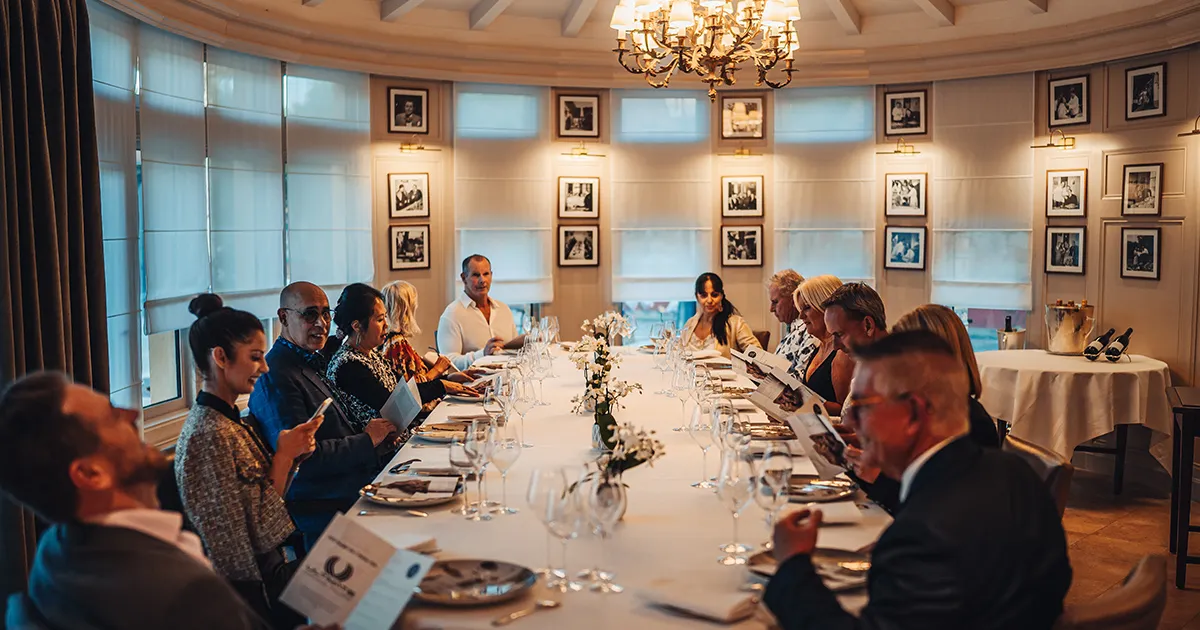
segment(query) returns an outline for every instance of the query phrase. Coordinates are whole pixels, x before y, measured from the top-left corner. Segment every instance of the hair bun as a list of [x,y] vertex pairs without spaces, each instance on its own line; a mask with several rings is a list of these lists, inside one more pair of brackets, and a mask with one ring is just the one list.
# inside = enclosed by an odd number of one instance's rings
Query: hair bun
[[224,307],[223,301],[220,296],[210,293],[198,295],[189,302],[188,311],[198,319],[200,319]]

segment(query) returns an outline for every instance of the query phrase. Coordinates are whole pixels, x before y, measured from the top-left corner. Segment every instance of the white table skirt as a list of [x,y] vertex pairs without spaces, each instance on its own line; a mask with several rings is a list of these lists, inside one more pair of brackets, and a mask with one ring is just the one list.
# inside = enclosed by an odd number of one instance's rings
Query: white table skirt
[[1142,355],[1132,355],[1115,364],[1106,360],[1089,361],[1083,357],[1053,355],[1040,350],[985,351],[976,355],[983,384],[981,402],[992,416],[1010,422],[1012,435],[1067,456],[1080,444],[1113,431],[1118,424],[1142,424],[1153,430],[1169,435],[1171,431],[1171,410],[1165,393],[1171,382],[1168,364]]
[[[701,476],[701,451],[687,433],[670,431],[680,424],[682,410],[679,400],[652,393],[664,383],[660,373],[653,370],[651,356],[628,351],[617,377],[645,384],[645,392],[631,394],[616,419],[654,430],[666,446],[666,455],[651,467],[643,465],[624,474],[629,490],[626,517],[609,543],[609,561],[604,567],[616,570],[616,581],[628,589],[620,595],[601,595],[588,592],[565,594],[561,610],[541,611],[513,625],[522,629],[550,628],[704,628],[712,623],[670,614],[646,605],[637,596],[638,587],[650,587],[663,580],[685,580],[699,588],[733,593],[748,580],[746,568],[719,566],[717,546],[732,540],[731,516],[712,492],[689,486]],[[360,517],[361,523],[385,537],[416,533],[435,536],[444,557],[474,557],[509,561],[533,568],[547,564],[547,535],[544,526],[527,507],[524,497],[530,471],[539,467],[581,464],[597,456],[590,448],[592,418],[571,413],[570,398],[583,390],[582,376],[560,352],[553,363],[556,378],[545,380],[545,398],[551,406],[535,407],[526,418],[527,441],[534,446],[524,450],[508,476],[507,501],[522,511],[515,516],[495,516],[491,522],[476,523],[449,512],[451,506],[426,509],[430,517],[380,516]],[[448,609],[422,606],[410,607],[397,626],[404,628],[484,628],[493,617],[528,604],[522,603],[476,610]],[[818,545],[858,549],[873,543],[891,521],[877,506],[869,506],[860,525],[827,526],[821,529]],[[585,535],[568,545],[568,570],[576,572],[601,561],[599,540]],[[760,545],[767,540],[764,512],[752,502],[741,518],[739,542]],[[421,465],[447,465],[446,450],[408,445],[397,454],[395,462],[421,457]],[[444,403],[436,408],[427,423],[479,407]],[[500,500],[502,487],[499,472],[487,472],[490,499]],[[847,609],[858,610],[866,600],[862,590],[843,597]],[[708,475],[715,475],[720,458],[715,448],[708,453]],[[814,473],[811,461],[797,457],[795,471]],[[763,621],[751,618],[735,627],[763,627]],[[558,563],[560,545],[554,540],[554,564]],[[364,507],[377,507],[360,500],[351,514]]]

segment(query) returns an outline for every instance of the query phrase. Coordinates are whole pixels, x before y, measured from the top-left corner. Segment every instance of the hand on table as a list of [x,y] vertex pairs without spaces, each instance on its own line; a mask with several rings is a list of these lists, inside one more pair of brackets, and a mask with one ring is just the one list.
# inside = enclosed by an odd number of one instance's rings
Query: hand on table
[[820,510],[813,510],[803,509],[788,514],[779,519],[775,526],[773,540],[774,545],[773,556],[779,564],[796,555],[812,553],[816,547],[817,533],[822,520],[822,514]]
[[443,384],[447,395],[452,395],[468,397],[480,397],[481,393],[475,389],[459,383],[444,380]]
[[504,345],[504,340],[499,337],[493,337],[486,342],[484,346],[484,355],[493,355],[503,349]]

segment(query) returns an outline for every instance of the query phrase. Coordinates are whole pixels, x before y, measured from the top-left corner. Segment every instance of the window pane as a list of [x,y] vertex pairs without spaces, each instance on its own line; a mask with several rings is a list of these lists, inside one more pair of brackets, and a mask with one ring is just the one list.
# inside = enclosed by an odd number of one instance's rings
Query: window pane
[[997,331],[1005,329],[1005,317],[1011,317],[1013,330],[1026,330],[1029,312],[1022,310],[1010,310],[955,307],[955,311],[963,320],[967,327],[973,350],[977,353],[999,350]]
[[169,331],[147,335],[143,332],[141,337],[143,404],[143,408],[177,399],[181,396],[180,363],[177,331]]
[[674,322],[678,330],[696,311],[696,305],[694,301],[638,301],[621,303],[621,313],[637,327],[632,336],[624,341],[624,345],[639,345],[649,343],[652,327],[656,324],[661,324],[665,322]]

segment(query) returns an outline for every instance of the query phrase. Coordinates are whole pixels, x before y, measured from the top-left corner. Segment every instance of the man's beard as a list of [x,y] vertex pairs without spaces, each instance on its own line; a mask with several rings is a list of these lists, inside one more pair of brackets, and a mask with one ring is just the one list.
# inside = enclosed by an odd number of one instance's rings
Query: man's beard
[[126,464],[120,472],[120,483],[122,487],[129,488],[140,485],[151,484],[157,485],[166,473],[170,470],[171,466],[167,458],[156,450],[148,447],[142,452],[142,456],[139,460]]

